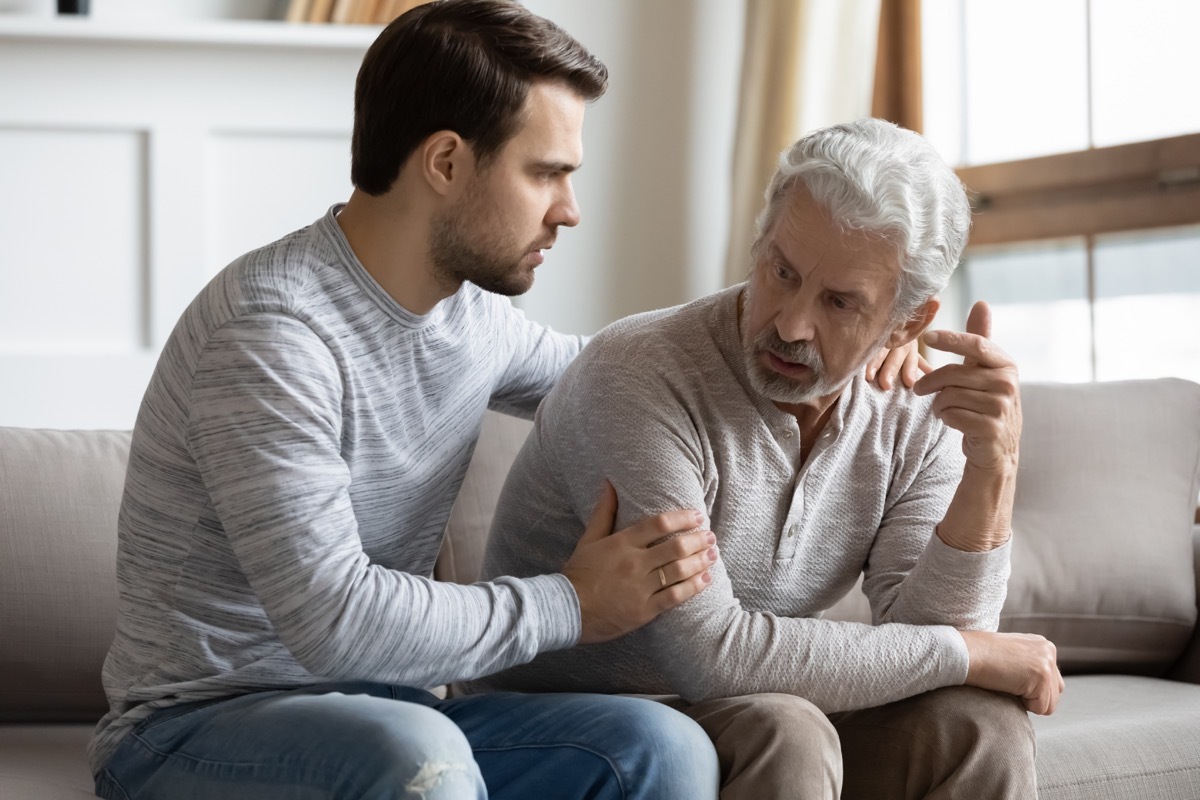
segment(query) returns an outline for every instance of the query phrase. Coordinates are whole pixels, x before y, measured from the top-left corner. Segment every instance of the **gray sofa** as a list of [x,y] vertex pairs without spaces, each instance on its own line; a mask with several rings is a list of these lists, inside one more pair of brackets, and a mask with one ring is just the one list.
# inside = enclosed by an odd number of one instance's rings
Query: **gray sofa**
[[[1057,643],[1068,686],[1057,715],[1037,719],[1039,787],[1042,800],[1200,799],[1200,635],[1196,631],[1200,529],[1193,526],[1200,470],[1200,386],[1177,379],[1093,385],[1028,385],[1023,388],[1025,423],[1016,513],[1013,574],[1002,623],[1005,629],[1043,633]],[[115,522],[130,438],[126,432],[0,429],[0,800],[61,800],[93,796],[83,748],[105,705],[98,678],[115,617]],[[436,577],[467,582],[476,576],[490,515],[505,474],[529,424],[489,414],[466,484],[452,515]],[[864,600],[854,591],[828,614],[842,619],[864,619]]]

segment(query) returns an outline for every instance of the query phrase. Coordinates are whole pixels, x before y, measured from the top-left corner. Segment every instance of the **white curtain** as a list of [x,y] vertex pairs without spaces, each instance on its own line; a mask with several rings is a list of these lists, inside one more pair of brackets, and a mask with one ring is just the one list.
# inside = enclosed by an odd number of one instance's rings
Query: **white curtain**
[[749,252],[754,233],[754,220],[763,205],[763,195],[780,153],[807,131],[871,114],[879,22],[880,0],[747,0],[745,38],[732,180],[733,192],[729,241],[725,277],[727,286],[745,279],[749,266]]

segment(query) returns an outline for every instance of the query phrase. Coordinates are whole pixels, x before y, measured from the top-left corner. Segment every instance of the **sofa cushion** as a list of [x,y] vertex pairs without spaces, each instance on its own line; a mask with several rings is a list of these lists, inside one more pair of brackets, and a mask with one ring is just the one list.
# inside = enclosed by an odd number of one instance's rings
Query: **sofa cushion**
[[[1200,684],[1200,622],[1193,632],[1187,649],[1168,675],[1170,679]],[[1200,606],[1200,522],[1194,527],[1193,538],[1193,553],[1198,606]]]
[[86,748],[94,726],[90,725],[0,725],[0,800],[82,800],[95,797],[92,777],[88,768]]
[[1197,617],[1192,532],[1200,465],[1200,385],[1177,379],[1070,385],[1023,385],[1024,426],[1013,522],[1012,576],[1001,620],[1001,630],[1040,633],[1056,643],[1062,671],[1162,674],[1181,656]]
[[1038,795],[1041,800],[1195,800],[1200,779],[1200,686],[1144,677],[1105,675],[1070,676],[1058,710],[1053,716],[1032,718],[1037,740]]
[[451,514],[441,552],[435,568],[435,577],[440,580],[469,584],[476,581],[480,572],[491,521],[505,479],[532,426],[529,421],[489,411],[485,416],[479,441]]
[[0,427],[0,643],[0,721],[95,721],[107,708],[100,680],[101,668],[114,631],[116,612],[116,523],[129,449],[128,432],[31,430]]

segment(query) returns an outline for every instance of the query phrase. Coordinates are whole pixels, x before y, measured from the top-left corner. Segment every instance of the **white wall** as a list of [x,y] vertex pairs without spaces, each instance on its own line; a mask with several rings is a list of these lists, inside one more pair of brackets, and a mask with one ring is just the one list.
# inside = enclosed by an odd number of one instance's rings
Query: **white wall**
[[575,181],[583,222],[574,230],[564,231],[538,273],[534,289],[517,303],[533,318],[570,333],[590,333],[624,315],[688,301],[721,287],[727,238],[730,179],[744,17],[743,0],[607,0],[603,4],[563,0],[528,0],[527,6],[564,26],[607,64],[610,74],[610,91],[588,110],[585,122],[585,164]]
[[[270,23],[216,23],[202,20],[231,12],[215,0],[186,0],[142,14],[147,0],[93,0],[94,19],[61,24],[27,0],[20,13],[0,14],[0,191],[0,374],[0,425],[129,428],[159,350],[184,304],[235,255],[307,223],[348,194],[348,149],[354,72],[374,31],[307,27],[309,33]],[[587,112],[584,168],[576,177],[583,224],[563,233],[521,305],[531,317],[565,331],[589,333],[626,314],[686,301],[721,287],[742,24],[742,0],[609,0],[602,4],[560,0],[529,0],[528,6],[564,25],[609,64],[611,91]],[[251,16],[268,13],[269,0],[262,0]]]
[[360,31],[291,32],[278,23],[122,25],[83,20],[22,20],[0,16],[0,159],[0,357],[0,426],[130,428],[157,356],[183,308],[216,271],[236,255],[307,224],[349,193],[349,143],[353,80],[371,36]]

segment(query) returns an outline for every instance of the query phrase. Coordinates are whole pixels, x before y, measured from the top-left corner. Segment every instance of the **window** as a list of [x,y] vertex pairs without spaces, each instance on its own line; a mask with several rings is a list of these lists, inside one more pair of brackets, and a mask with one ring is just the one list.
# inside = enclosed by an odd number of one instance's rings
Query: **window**
[[1200,381],[1200,117],[1191,77],[1200,74],[1200,49],[1192,42],[1200,24],[1200,4],[1185,0],[1059,0],[1053,4],[1037,0],[923,0],[925,134],[951,163],[957,164],[977,210],[971,248],[946,297],[938,325],[960,328],[973,301],[986,298],[994,307],[994,338],[1017,359],[1026,380],[1106,380],[1173,375]]

